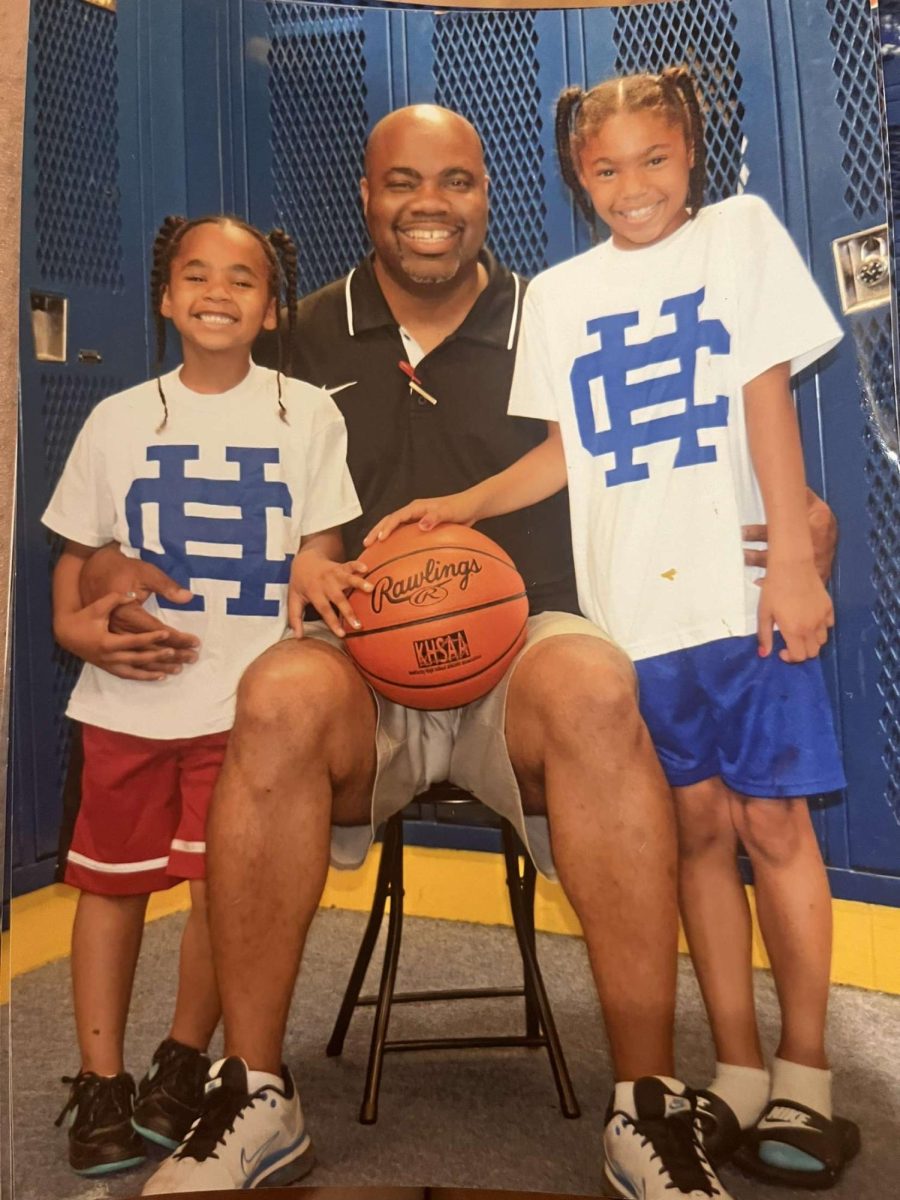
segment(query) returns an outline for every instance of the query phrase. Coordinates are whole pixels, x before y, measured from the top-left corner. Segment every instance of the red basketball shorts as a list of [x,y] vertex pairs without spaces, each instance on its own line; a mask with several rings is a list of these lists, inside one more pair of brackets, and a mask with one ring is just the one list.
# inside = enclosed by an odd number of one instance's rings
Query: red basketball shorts
[[69,844],[60,850],[65,859],[63,882],[88,892],[107,895],[138,895],[169,888],[184,879],[205,878],[205,826],[209,804],[228,741],[228,731],[198,737],[171,740],[147,739],[83,724],[84,764],[81,777],[80,797]]

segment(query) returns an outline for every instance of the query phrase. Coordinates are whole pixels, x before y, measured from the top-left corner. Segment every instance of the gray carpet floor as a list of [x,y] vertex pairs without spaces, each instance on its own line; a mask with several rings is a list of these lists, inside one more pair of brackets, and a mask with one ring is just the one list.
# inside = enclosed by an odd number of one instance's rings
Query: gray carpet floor
[[[545,1053],[538,1050],[479,1050],[387,1055],[377,1125],[364,1127],[357,1120],[371,1025],[371,1009],[355,1015],[342,1058],[327,1059],[324,1049],[364,924],[361,914],[328,910],[314,924],[293,1007],[286,1057],[296,1075],[320,1163],[310,1181],[326,1187],[420,1185],[599,1194],[601,1181],[600,1135],[611,1080],[599,1012],[582,943],[572,936],[538,935],[538,952],[583,1115],[579,1121],[561,1116]],[[68,1172],[64,1137],[52,1124],[68,1093],[58,1078],[77,1069],[66,962],[59,962],[14,981],[11,1013],[14,1200],[98,1200],[135,1195],[154,1164],[108,1182],[86,1182]],[[840,987],[833,991],[831,1033],[838,1110],[861,1123],[864,1151],[831,1195],[836,1200],[872,1200],[896,1196],[900,1183],[900,998]],[[512,930],[421,919],[405,920],[398,988],[501,984],[517,980],[518,957]],[[167,1026],[169,996],[173,995],[181,915],[154,922],[146,930],[127,1045],[128,1068],[139,1077]],[[413,1037],[440,1029],[449,1034],[519,1031],[521,1000],[498,999],[396,1007],[392,1017],[391,1036]],[[689,964],[681,962],[678,1049],[681,1076],[698,1086],[708,1080],[713,1058],[697,989]],[[722,1177],[737,1200],[799,1197],[806,1193],[767,1188],[726,1169]],[[759,971],[757,989],[761,1023],[770,1048],[777,1036],[777,1007],[769,975]]]

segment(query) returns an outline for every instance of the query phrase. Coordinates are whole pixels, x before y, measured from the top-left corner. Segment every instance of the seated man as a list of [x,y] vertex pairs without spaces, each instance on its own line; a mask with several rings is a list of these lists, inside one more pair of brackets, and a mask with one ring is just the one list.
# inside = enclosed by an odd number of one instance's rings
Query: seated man
[[[544,424],[506,417],[523,283],[486,252],[487,182],[478,134],[463,117],[430,105],[395,111],[375,125],[367,145],[361,193],[374,253],[349,274],[301,302],[292,370],[331,391],[348,427],[348,462],[364,515],[345,529],[350,564],[336,566],[304,552],[294,561],[294,606],[311,601],[324,619],[266,653],[243,675],[236,722],[215,796],[207,838],[212,939],[224,1010],[226,1059],[214,1067],[200,1121],[145,1187],[145,1194],[237,1188],[300,1178],[311,1160],[298,1097],[281,1055],[285,1026],[304,943],[332,861],[343,867],[361,864],[377,825],[436,780],[449,779],[471,790],[515,825],[541,872],[559,879],[581,923],[609,1038],[615,1082],[604,1147],[617,1175],[646,1200],[726,1195],[702,1151],[690,1092],[672,1076],[677,933],[676,838],[670,794],[636,705],[633,667],[623,653],[577,612],[564,495],[483,526],[513,557],[527,585],[531,609],[526,645],[500,684],[487,696],[459,710],[424,714],[375,697],[339,647],[345,588],[361,585],[366,565],[361,538],[381,516],[417,495],[456,491],[504,468],[545,437]],[[433,404],[411,389],[399,362],[410,364]],[[825,508],[820,545],[829,546],[829,514]],[[140,581],[141,564],[129,564],[126,581]],[[98,590],[110,591],[111,570]]]

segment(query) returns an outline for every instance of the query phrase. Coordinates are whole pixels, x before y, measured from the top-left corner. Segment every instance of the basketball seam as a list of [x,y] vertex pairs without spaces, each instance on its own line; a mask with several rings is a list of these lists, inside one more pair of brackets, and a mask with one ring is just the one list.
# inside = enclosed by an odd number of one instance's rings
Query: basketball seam
[[[435,554],[453,550],[465,552],[471,555],[476,554],[481,555],[512,569],[516,569],[512,559],[500,556],[482,548],[463,545],[440,543],[432,546],[428,545],[403,551],[390,559],[379,562],[376,567],[372,569],[371,574],[379,571],[386,567],[403,559],[424,553]],[[366,551],[364,547],[362,553],[364,557]],[[376,547],[369,547],[370,551]]]
[[416,617],[416,619],[371,629],[363,629],[356,631],[347,631],[344,636],[347,640],[402,630],[411,630],[425,624],[446,620],[505,604],[514,601],[527,598],[527,593],[523,591],[502,598],[483,602],[479,604],[448,612],[444,611],[427,617]]

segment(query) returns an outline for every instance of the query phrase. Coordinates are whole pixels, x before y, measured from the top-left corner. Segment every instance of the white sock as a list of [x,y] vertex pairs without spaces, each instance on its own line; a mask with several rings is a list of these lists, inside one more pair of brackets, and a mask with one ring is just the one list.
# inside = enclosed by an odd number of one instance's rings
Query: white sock
[[258,1070],[247,1069],[247,1077],[248,1091],[251,1095],[263,1088],[267,1086],[275,1086],[280,1092],[284,1091],[285,1084],[280,1074],[277,1075]]
[[722,1099],[733,1111],[742,1129],[747,1129],[754,1125],[768,1102],[770,1094],[770,1076],[766,1069],[717,1062],[715,1077],[707,1089]]
[[[616,1111],[621,1111],[633,1117],[637,1116],[634,1098],[634,1080],[615,1083],[613,1107]],[[684,1084],[673,1078],[662,1076],[656,1076],[669,1090],[678,1095],[682,1095],[685,1090]]]
[[795,1063],[776,1057],[773,1061],[771,1096],[773,1100],[791,1100],[802,1104],[830,1120],[832,1116],[832,1076],[830,1070],[811,1067]]

